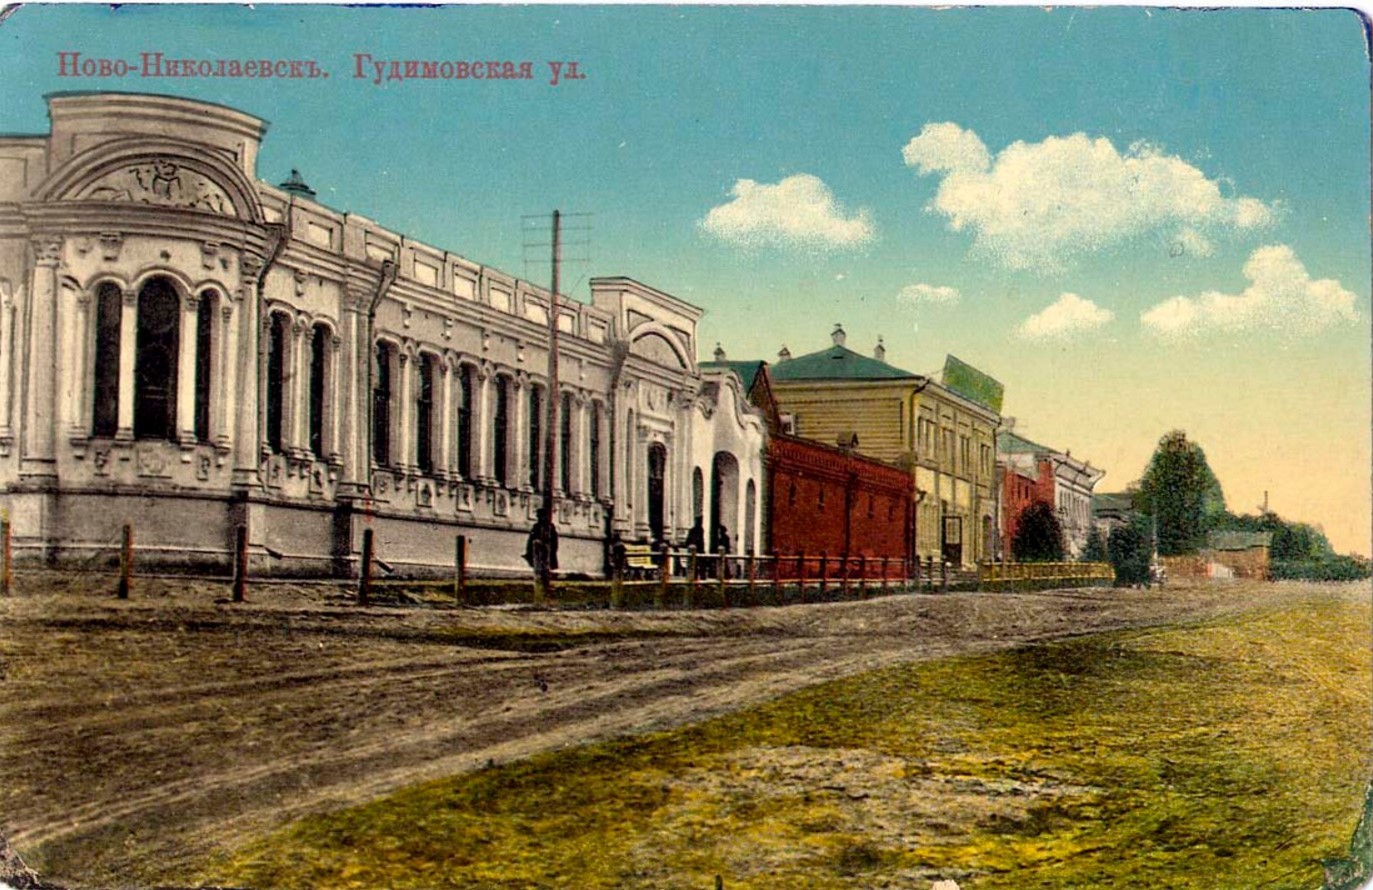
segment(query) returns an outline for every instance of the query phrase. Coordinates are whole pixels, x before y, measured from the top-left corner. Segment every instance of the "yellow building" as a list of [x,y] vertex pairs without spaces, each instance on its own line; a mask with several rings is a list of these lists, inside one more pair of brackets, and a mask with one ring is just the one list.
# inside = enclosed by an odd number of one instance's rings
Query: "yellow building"
[[793,358],[784,348],[771,372],[774,391],[785,425],[797,435],[827,443],[851,444],[858,452],[909,468],[914,476],[919,504],[916,513],[916,554],[921,560],[947,558],[952,564],[967,567],[994,556],[996,534],[995,435],[1000,422],[1001,384],[950,355],[940,380],[900,369],[885,362],[885,351],[880,341],[872,358],[846,348],[843,327],[835,326],[830,349]]

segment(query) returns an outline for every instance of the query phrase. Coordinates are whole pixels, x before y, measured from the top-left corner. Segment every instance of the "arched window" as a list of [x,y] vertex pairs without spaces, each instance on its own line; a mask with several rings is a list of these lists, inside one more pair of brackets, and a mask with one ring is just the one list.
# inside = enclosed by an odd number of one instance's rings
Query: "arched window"
[[745,526],[743,532],[743,548],[744,552],[752,555],[755,551],[755,545],[757,514],[757,491],[754,479],[749,479],[746,487]]
[[460,403],[458,409],[457,426],[458,472],[465,479],[470,479],[472,475],[472,417],[473,395],[472,367],[463,364],[459,371],[459,391]]
[[210,440],[210,408],[212,364],[212,330],[214,314],[219,304],[217,294],[212,290],[205,290],[200,296],[197,313],[194,419],[194,430],[196,438],[202,442]]
[[528,407],[528,485],[536,491],[541,490],[543,478],[542,472],[541,447],[543,432],[543,410],[542,389],[532,384],[529,388]]
[[268,333],[267,366],[267,404],[266,431],[268,447],[279,454],[285,450],[284,427],[286,375],[286,350],[290,332],[290,319],[283,313],[272,313]]
[[328,327],[322,324],[316,324],[312,330],[309,387],[309,445],[313,454],[322,459],[327,457],[324,430],[328,351],[330,340],[330,333]]
[[600,403],[593,403],[590,416],[588,447],[589,463],[589,477],[590,491],[593,497],[599,498],[602,494],[600,465],[601,457],[601,433],[602,413]]
[[498,377],[496,382],[493,431],[494,473],[497,483],[502,486],[508,485],[509,477],[509,434],[510,430],[509,393],[509,377]]
[[107,282],[99,286],[96,296],[96,335],[94,368],[93,435],[99,437],[113,437],[118,432],[120,331],[122,307],[122,291],[117,285]]
[[561,396],[559,430],[560,487],[563,493],[572,493],[572,398],[570,393],[564,392]]
[[176,435],[176,391],[181,303],[179,295],[169,280],[158,277],[149,280],[140,291],[138,299],[135,368],[135,393],[134,432],[136,437],[171,439]]
[[434,471],[433,426],[434,388],[436,362],[434,356],[428,353],[421,353],[419,364],[419,383],[416,408],[416,460],[421,473],[429,475]]
[[375,355],[376,364],[373,393],[373,459],[378,466],[389,466],[391,461],[390,413],[392,396],[393,367],[396,347],[384,341],[377,341]]

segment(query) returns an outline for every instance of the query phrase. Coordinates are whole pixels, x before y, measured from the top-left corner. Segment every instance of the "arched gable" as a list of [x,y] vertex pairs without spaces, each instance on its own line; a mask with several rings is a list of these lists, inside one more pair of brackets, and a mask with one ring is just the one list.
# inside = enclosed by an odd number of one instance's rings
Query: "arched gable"
[[159,139],[140,139],[100,144],[70,159],[44,186],[38,196],[45,201],[84,201],[139,204],[196,211],[262,224],[264,217],[252,183],[228,158],[207,147]]
[[647,324],[636,328],[632,335],[629,349],[631,353],[663,366],[688,371],[692,369],[692,363],[684,347],[667,328],[656,324]]

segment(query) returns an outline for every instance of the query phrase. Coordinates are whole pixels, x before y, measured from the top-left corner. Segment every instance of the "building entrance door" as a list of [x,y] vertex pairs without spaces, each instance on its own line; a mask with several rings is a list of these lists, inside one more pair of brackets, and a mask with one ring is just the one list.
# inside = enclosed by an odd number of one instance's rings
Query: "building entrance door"
[[955,567],[962,565],[962,517],[945,515],[942,520],[942,545],[941,549],[944,561]]
[[665,524],[664,491],[667,454],[665,446],[655,443],[648,448],[648,518],[652,538],[656,543],[665,540]]

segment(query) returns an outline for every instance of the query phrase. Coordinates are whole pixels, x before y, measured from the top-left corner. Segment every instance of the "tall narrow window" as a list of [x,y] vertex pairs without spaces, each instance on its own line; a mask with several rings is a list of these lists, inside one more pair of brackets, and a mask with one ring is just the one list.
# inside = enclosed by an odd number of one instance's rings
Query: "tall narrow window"
[[561,395],[559,440],[560,480],[561,490],[565,493],[571,493],[573,476],[571,456],[572,428],[572,401],[571,394],[565,392]]
[[459,386],[460,404],[458,410],[457,428],[458,460],[458,472],[465,479],[470,479],[472,475],[472,415],[473,393],[472,370],[470,366],[462,365],[459,372]]
[[104,283],[98,288],[96,302],[96,335],[94,369],[93,435],[100,437],[112,437],[117,433],[118,419],[120,333],[122,306],[121,288],[112,283]]
[[312,331],[309,388],[309,443],[311,452],[320,459],[327,458],[324,437],[326,370],[327,351],[330,338],[328,327],[317,324]]
[[392,375],[394,347],[385,342],[377,342],[376,347],[376,371],[373,392],[373,459],[378,466],[389,466],[391,459],[390,412],[392,388]]
[[497,379],[495,394],[493,441],[494,461],[494,473],[497,483],[502,486],[506,486],[509,480],[509,382],[508,378],[501,377]]
[[135,392],[134,433],[139,438],[174,438],[176,431],[176,392],[181,304],[180,298],[171,282],[163,278],[152,278],[140,290],[138,301],[135,367]]
[[543,412],[542,391],[539,387],[531,385],[529,389],[528,456],[528,485],[536,491],[541,490],[542,477],[541,443],[543,432]]
[[212,330],[213,318],[218,306],[218,302],[215,292],[207,290],[200,295],[197,314],[194,419],[194,430],[197,440],[204,442],[210,440],[210,405],[212,362]]
[[600,462],[601,458],[601,408],[599,403],[593,403],[590,415],[588,451],[589,465],[589,477],[590,489],[592,496],[598,498],[602,495]]
[[290,321],[284,313],[273,313],[269,330],[267,373],[267,440],[269,448],[278,453],[284,451],[284,406],[286,382],[286,347],[290,329]]
[[420,357],[419,372],[419,389],[417,401],[416,424],[417,463],[421,472],[427,475],[432,474],[434,468],[433,451],[433,422],[435,363],[434,356],[423,352]]

